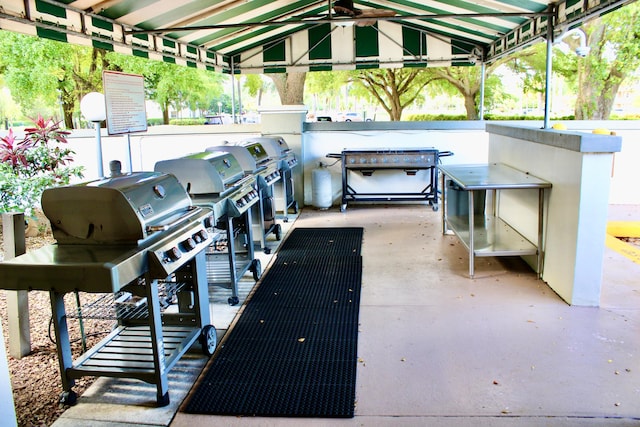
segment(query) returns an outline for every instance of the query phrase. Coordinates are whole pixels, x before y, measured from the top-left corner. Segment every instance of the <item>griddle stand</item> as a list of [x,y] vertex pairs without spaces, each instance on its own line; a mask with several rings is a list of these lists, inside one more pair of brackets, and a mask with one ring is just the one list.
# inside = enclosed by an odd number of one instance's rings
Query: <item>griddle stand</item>
[[[434,148],[413,148],[409,149],[355,149],[343,150],[341,154],[328,154],[327,157],[341,159],[342,167],[342,197],[341,212],[346,211],[348,202],[382,202],[403,201],[428,202],[432,207],[434,211],[438,211],[438,169],[439,157],[450,156],[452,152],[440,152]],[[365,193],[356,191],[349,183],[349,171],[359,172],[364,176],[371,176],[376,170],[391,170],[402,171],[410,176],[416,175],[419,170],[429,170],[429,183],[419,192],[385,192]]]

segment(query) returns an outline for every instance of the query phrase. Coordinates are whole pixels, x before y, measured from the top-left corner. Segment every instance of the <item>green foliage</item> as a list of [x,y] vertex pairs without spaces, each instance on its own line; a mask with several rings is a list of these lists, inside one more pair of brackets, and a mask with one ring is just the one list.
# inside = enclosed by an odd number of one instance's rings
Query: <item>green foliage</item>
[[39,206],[42,193],[46,188],[61,185],[67,185],[72,177],[82,177],[82,167],[73,167],[68,164],[72,162],[72,150],[63,145],[67,143],[66,136],[69,132],[60,130],[59,124],[50,119],[46,121],[39,115],[33,127],[25,129],[25,138],[19,142],[11,129],[6,137],[0,138],[0,212],[24,212],[31,215],[32,209]]
[[171,125],[189,126],[192,125],[203,125],[206,119],[202,118],[188,118],[186,119],[171,119],[169,123]]
[[413,114],[406,117],[406,121],[462,121],[467,120],[466,115],[458,115],[436,114]]
[[[464,115],[457,115],[453,114],[449,115],[445,114],[414,114],[407,116],[406,121],[464,121],[469,119]],[[506,115],[484,114],[484,120],[489,121],[539,121],[544,120],[544,116],[524,115]],[[555,117],[550,120],[564,121],[569,120],[575,120],[575,116],[564,116],[562,117]]]
[[148,118],[147,121],[148,126],[158,126],[164,124],[163,121],[163,119],[159,118]]

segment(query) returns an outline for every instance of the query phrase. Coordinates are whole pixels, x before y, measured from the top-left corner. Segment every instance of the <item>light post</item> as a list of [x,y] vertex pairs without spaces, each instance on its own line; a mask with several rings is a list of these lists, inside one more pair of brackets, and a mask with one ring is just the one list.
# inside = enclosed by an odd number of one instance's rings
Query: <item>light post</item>
[[90,92],[81,99],[80,106],[81,112],[85,119],[94,123],[96,131],[98,166],[98,172],[99,178],[104,177],[101,138],[100,123],[106,119],[106,113],[105,98],[102,93],[94,92]]

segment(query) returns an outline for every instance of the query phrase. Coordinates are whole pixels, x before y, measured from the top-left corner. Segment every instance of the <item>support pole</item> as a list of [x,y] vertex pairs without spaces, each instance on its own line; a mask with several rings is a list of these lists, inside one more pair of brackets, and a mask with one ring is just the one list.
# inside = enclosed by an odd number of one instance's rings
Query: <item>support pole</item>
[[98,178],[104,178],[103,161],[102,147],[101,138],[101,133],[100,122],[94,122],[95,127],[96,131],[97,156]]
[[236,97],[235,74],[235,68],[233,58],[231,60],[231,76],[230,74],[232,93],[232,119],[234,124],[237,123],[236,120],[236,113],[235,109]]
[[485,64],[486,63],[482,62],[481,67],[481,83],[480,92],[479,115],[479,120],[484,120],[484,107],[485,89],[485,85],[486,69]]
[[[6,291],[7,300],[9,354],[14,358],[19,359],[31,352],[28,295],[28,291]],[[2,216],[5,260],[13,258],[26,253],[25,228],[24,213],[4,213]]]
[[549,123],[551,90],[552,80],[552,57],[553,33],[553,19],[550,17],[548,21],[547,28],[546,60],[545,92],[544,124],[543,129],[550,129]]

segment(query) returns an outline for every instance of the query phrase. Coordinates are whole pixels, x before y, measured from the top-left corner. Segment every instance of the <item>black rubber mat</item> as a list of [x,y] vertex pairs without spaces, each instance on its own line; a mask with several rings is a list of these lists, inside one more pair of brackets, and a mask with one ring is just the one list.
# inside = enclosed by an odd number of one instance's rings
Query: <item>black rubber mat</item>
[[273,264],[263,278],[225,342],[205,369],[183,409],[190,413],[245,416],[318,417],[354,417],[357,353],[358,320],[362,271],[361,247],[363,233],[361,228],[296,228],[284,241]]

